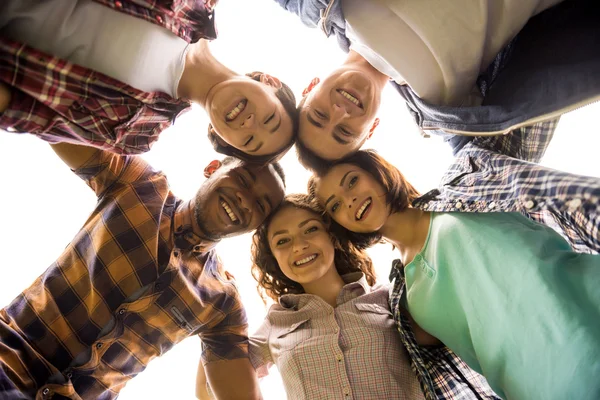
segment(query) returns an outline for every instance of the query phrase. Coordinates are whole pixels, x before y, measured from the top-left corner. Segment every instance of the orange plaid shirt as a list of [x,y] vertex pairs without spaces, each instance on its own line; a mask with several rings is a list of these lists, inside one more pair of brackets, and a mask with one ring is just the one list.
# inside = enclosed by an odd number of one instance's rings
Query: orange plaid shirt
[[76,172],[96,193],[99,199],[96,208],[60,257],[27,289],[0,313],[0,398],[73,398],[114,399],[128,381],[142,371],[153,358],[160,356],[183,339],[198,334],[204,343],[203,362],[248,357],[246,316],[235,284],[224,272],[211,244],[206,245],[191,232],[192,202],[183,202],[171,193],[166,176],[154,170],[142,158],[99,151]]

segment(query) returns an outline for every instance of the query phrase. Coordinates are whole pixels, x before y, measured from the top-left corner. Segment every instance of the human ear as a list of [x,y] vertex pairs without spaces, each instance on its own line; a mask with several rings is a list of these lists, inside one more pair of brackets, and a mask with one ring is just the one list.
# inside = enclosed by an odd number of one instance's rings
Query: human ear
[[378,125],[379,125],[380,121],[380,119],[379,118],[375,118],[371,127],[368,134],[367,139],[370,139]]
[[282,87],[282,83],[279,79],[268,74],[263,73],[260,78],[260,82],[276,89],[280,89]]
[[221,161],[217,160],[213,160],[205,167],[204,171],[204,175],[207,179],[208,178],[214,174],[214,172],[218,170],[222,165]]
[[313,78],[307,87],[303,90],[302,95],[304,97],[317,85],[320,83],[320,79],[318,77],[314,77],[316,78]]

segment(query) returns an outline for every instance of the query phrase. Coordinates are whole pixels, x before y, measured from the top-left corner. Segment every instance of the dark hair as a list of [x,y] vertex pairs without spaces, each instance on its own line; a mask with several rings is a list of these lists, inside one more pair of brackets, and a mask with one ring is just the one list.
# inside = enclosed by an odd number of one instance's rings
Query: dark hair
[[[313,212],[321,217],[325,225],[329,225],[329,218],[318,205],[305,194],[291,194],[286,196],[281,204],[256,231],[253,236],[251,252],[252,256],[252,274],[257,282],[257,288],[263,299],[265,294],[275,300],[285,294],[295,294],[304,293],[303,287],[298,283],[293,281],[284,275],[280,268],[278,263],[271,250],[268,238],[268,228],[275,215],[286,207],[293,207]],[[369,285],[373,285],[375,281],[375,274],[371,260],[364,250],[359,250],[344,236],[333,235],[330,230],[330,234],[334,249],[334,264],[339,274],[343,275],[352,272],[363,272]]]
[[[292,122],[292,137],[289,143],[276,153],[258,156],[248,154],[230,145],[224,145],[220,143],[211,123],[209,123],[208,130],[208,137],[215,151],[219,153],[235,157],[250,164],[266,164],[275,162],[282,158],[292,146],[296,140],[298,129],[298,111],[296,107],[296,99],[294,94],[289,86],[282,82],[282,87],[276,91],[275,95],[282,104],[286,112],[289,116]],[[256,71],[245,75],[258,82],[265,73]]]
[[311,150],[298,138],[295,144],[296,152],[298,160],[302,166],[314,173],[319,174],[323,174],[336,162],[334,161],[328,160],[321,157]]
[[[403,175],[397,168],[382,157],[374,150],[361,150],[340,160],[336,161],[333,165],[346,164],[351,164],[357,166],[371,175],[378,183],[382,185],[386,193],[386,202],[390,207],[390,212],[394,213],[410,207],[412,202],[420,196],[419,192],[409,183]],[[337,230],[346,231],[346,235],[352,243],[359,248],[363,249],[371,246],[380,241],[382,236],[379,232],[363,233],[351,232],[332,221],[332,230],[337,233]],[[310,178],[308,184],[308,189],[310,197],[316,199],[316,188],[319,178],[325,175],[326,171]]]

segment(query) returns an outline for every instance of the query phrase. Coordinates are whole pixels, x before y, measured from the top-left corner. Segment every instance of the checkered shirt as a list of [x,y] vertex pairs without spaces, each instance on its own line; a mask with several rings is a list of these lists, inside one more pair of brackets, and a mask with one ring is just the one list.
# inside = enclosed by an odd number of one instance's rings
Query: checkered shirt
[[538,222],[557,228],[570,243],[574,250],[581,252],[600,253],[600,178],[582,176],[559,171],[536,164],[542,157],[553,135],[558,119],[519,129],[508,135],[475,139],[458,152],[454,162],[447,171],[438,187],[413,202],[413,206],[426,211],[447,212],[518,212]]
[[99,151],[76,172],[98,195],[98,205],[59,258],[28,288],[0,312],[0,398],[65,398],[114,399],[128,381],[142,371],[153,358],[158,357],[189,336],[199,335],[204,345],[203,359],[204,363],[248,357],[246,316],[236,286],[224,271],[210,244],[203,243],[191,230],[193,202],[182,202],[170,192],[166,176],[153,169],[139,157],[118,155],[104,151]]
[[[12,100],[0,118],[0,129],[17,133],[31,133],[51,143],[62,142],[79,143],[123,154],[136,154],[148,151],[161,132],[172,124],[179,114],[190,107],[190,103],[159,92],[150,93],[144,92],[97,72],[37,50],[24,44],[0,37],[0,81],[12,87]],[[164,0],[139,0],[134,2],[123,0],[95,0],[99,3],[166,28],[188,42],[195,42],[202,38],[216,39],[213,8],[201,1],[183,0],[176,2]]]
[[281,296],[280,303],[272,306],[263,324],[250,339],[250,358],[260,376],[266,375],[269,366],[276,364],[281,375],[289,399],[424,399],[416,376],[411,370],[408,356],[400,341],[388,304],[389,286],[381,285],[370,288],[361,272],[343,275],[346,284],[337,298],[337,307],[333,308],[318,296],[305,294]]
[[394,282],[390,295],[390,306],[403,344],[407,350],[410,358],[412,367],[420,382],[426,400],[440,400],[444,399],[463,400],[479,400],[486,399],[501,400],[489,386],[485,378],[473,370],[448,348],[444,346],[421,346],[417,344],[409,319],[402,313],[401,301],[405,288],[404,270],[400,260],[395,260],[390,275],[390,281]]

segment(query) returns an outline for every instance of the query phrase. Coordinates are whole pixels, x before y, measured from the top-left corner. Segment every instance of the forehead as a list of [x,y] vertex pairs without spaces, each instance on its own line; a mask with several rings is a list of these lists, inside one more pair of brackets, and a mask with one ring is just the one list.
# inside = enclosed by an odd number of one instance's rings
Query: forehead
[[292,230],[298,227],[299,224],[310,219],[315,219],[322,222],[320,215],[314,212],[304,209],[295,207],[290,205],[284,207],[274,216],[269,225],[268,231],[271,233],[281,230]]
[[279,195],[283,196],[285,189],[284,184],[281,177],[275,169],[273,165],[269,164],[264,166],[242,165],[240,167],[244,167],[252,174],[256,177],[256,184],[266,186],[267,190],[271,191],[274,196]]
[[335,190],[340,187],[341,180],[348,172],[361,169],[351,164],[339,164],[330,168],[324,176],[320,179],[317,182],[316,188],[319,195],[323,194],[326,192],[331,192]]

